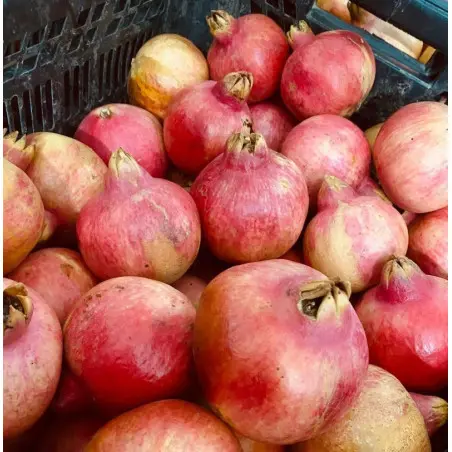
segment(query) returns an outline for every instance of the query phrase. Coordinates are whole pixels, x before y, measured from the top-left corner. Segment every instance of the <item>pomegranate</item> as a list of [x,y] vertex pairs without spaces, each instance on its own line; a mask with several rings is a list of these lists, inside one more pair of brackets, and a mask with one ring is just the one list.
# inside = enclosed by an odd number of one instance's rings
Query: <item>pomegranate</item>
[[384,123],[383,122],[375,125],[367,129],[364,133],[369,144],[371,150],[373,150],[374,145],[377,137]]
[[409,224],[409,238],[408,257],[416,262],[423,271],[428,274],[448,279],[448,207],[417,217],[414,221]]
[[407,227],[401,215],[389,204],[377,196],[360,196],[349,186],[335,177],[327,175],[318,194],[318,207],[319,211],[306,228],[303,239],[304,262],[332,278],[338,277],[351,282],[352,292],[359,292],[378,283],[382,267],[393,254],[405,255],[408,245],[408,234]]
[[51,410],[55,413],[65,415],[81,414],[92,411],[95,407],[93,398],[83,383],[80,378],[76,377],[65,365],[63,367],[58,387],[51,405]]
[[382,39],[398,49],[416,59],[420,57],[423,47],[423,42],[401,30],[397,28],[389,22],[380,19],[369,12],[352,3],[351,2],[350,11],[353,25],[363,29],[372,34]]
[[36,442],[37,452],[83,452],[85,448],[99,428],[104,424],[103,420],[97,417],[90,415],[85,415],[81,417],[49,418],[43,427]]
[[28,256],[10,276],[14,280],[25,284],[39,293],[44,300],[53,308],[61,324],[63,324],[72,308],[79,298],[96,284],[96,280],[84,263],[79,253],[72,250],[61,248],[50,248],[37,251]]
[[241,448],[242,452],[284,452],[285,449],[284,446],[276,445],[275,444],[263,443],[252,440],[241,435],[236,433],[236,435],[240,443]]
[[240,446],[234,435],[224,424],[208,411],[194,404],[180,400],[163,400],[145,405],[128,412],[112,420],[99,430],[84,452],[132,452],[143,450],[166,452],[240,452]]
[[442,388],[447,384],[448,348],[447,314],[448,310],[447,291],[448,283],[444,279],[424,274],[414,262],[405,257],[395,257],[386,263],[382,271],[380,284],[365,293],[356,308],[357,313],[364,327],[368,341],[371,362],[389,371],[411,390],[420,391],[428,391]]
[[347,23],[351,23],[351,18],[350,11],[348,7],[349,0],[317,0],[316,2],[317,6],[326,11],[339,18]]
[[211,78],[215,80],[220,80],[228,73],[238,71],[247,71],[253,75],[254,83],[249,99],[250,102],[259,102],[272,96],[277,90],[283,69],[288,56],[289,47],[283,31],[273,20],[263,14],[247,14],[236,19],[224,11],[215,9],[207,19],[207,23],[214,39],[207,56]]
[[294,161],[304,174],[309,193],[311,206],[315,204],[318,192],[325,176],[329,175],[336,176],[353,187],[357,187],[369,172],[371,157],[368,143],[362,131],[349,120],[335,115],[326,114],[309,118],[298,125],[289,133],[282,145],[281,153]]
[[33,158],[34,154],[34,145],[26,145],[26,137],[24,134],[19,140],[18,138],[19,132],[15,131],[5,136],[6,132],[6,129],[4,129],[3,144],[3,157],[7,160],[15,165],[22,170],[25,171],[31,162]]
[[65,356],[71,370],[86,386],[99,406],[107,412],[117,413],[154,400],[177,395],[188,386],[191,366],[191,353],[192,331],[195,314],[195,308],[184,295],[172,287],[160,282],[140,277],[122,277],[108,280],[96,286],[82,297],[69,316],[64,328]]
[[374,161],[379,180],[386,194],[399,207],[414,213],[424,213],[440,209],[448,205],[447,175],[448,171],[447,130],[448,126],[448,107],[440,102],[419,102],[404,106],[390,117],[383,125],[377,137],[373,150]]
[[431,448],[427,432],[421,414],[409,394],[398,380],[389,373],[375,366],[370,365],[361,393],[345,416],[324,433],[304,443],[299,444],[293,447],[293,452],[319,452],[350,451],[371,452],[380,451],[403,452],[430,452]]
[[175,98],[170,106],[164,124],[164,135],[165,147],[172,162],[181,170],[190,174],[197,174],[212,160],[224,151],[226,142],[230,135],[236,132],[240,132],[243,126],[250,123],[250,111],[246,103],[253,83],[252,75],[246,72],[228,73],[220,82],[208,81],[187,89]]
[[49,405],[56,390],[61,369],[62,355],[62,332],[57,318],[54,312],[37,293],[20,283],[4,278],[3,283],[3,320],[4,324],[3,347],[3,435],[4,439],[18,436],[30,428],[43,414]]
[[6,275],[21,263],[26,257],[38,242],[41,236],[44,223],[44,206],[38,191],[34,184],[26,174],[19,168],[4,158],[3,161],[3,271]]
[[175,282],[172,286],[179,291],[185,295],[193,304],[197,308],[203,291],[207,284],[207,282],[199,277],[189,273],[187,273]]
[[240,434],[256,441],[282,445],[304,440],[317,435],[343,415],[357,395],[368,367],[368,351],[364,331],[349,301],[350,287],[348,283],[333,282],[312,268],[286,260],[279,259],[241,265],[230,268],[214,279],[203,292],[195,321],[193,350],[199,378],[209,405]]
[[336,114],[342,116],[348,116],[357,111],[368,95],[373,85],[375,77],[375,59],[371,48],[364,39],[354,32],[343,30],[336,30],[319,34],[313,40],[309,39],[304,45],[297,45],[295,51],[288,59],[283,72],[281,82],[281,95],[284,102],[291,112],[300,120],[313,116],[323,114]]
[[45,132],[28,135],[27,142],[35,147],[35,153],[34,158],[27,170],[27,174],[40,192],[45,208],[56,215],[62,223],[74,224],[82,208],[88,200],[97,194],[103,189],[105,176],[107,168],[100,158],[87,146],[71,138],[58,134]]
[[88,114],[80,124],[75,134],[75,138],[93,149],[107,165],[112,153],[121,147],[136,159],[139,164],[154,177],[164,177],[167,167],[167,158],[164,147],[162,126],[157,118],[152,114],[141,108],[125,104],[109,104],[95,109]]
[[136,57],[132,60],[128,83],[128,90],[131,103],[147,110],[160,118],[165,118],[168,106],[175,95],[184,88],[195,85],[209,79],[209,72],[207,62],[201,51],[190,41],[184,37],[176,34],[160,34],[147,41],[139,50]]
[[269,148],[279,152],[283,142],[289,132],[296,124],[295,120],[285,108],[278,103],[270,101],[266,101],[255,104],[250,107],[252,123],[254,131],[263,135]]
[[424,420],[429,436],[433,436],[447,421],[448,417],[448,403],[443,399],[439,397],[414,393],[410,393],[418,408],[424,418]]
[[302,173],[293,162],[276,152],[268,149],[262,135],[238,133],[231,136],[228,141],[226,151],[209,164],[199,175],[192,186],[190,192],[199,210],[204,236],[214,254],[219,258],[228,262],[239,263],[269,259],[279,257],[289,250],[298,239],[307,215],[308,201],[307,189]]
[[199,218],[194,202],[188,193],[174,183],[161,179],[153,178],[139,166],[130,155],[120,149],[111,156],[105,191],[87,204],[81,213],[77,225],[77,234],[81,253],[88,267],[101,280],[122,276],[143,276],[169,283],[176,281],[185,273],[194,260],[199,248],[201,232]]

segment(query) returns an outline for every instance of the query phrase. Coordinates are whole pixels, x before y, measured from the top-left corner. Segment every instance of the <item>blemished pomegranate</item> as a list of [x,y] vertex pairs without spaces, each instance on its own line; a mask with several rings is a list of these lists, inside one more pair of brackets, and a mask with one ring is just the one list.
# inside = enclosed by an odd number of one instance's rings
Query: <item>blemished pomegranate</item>
[[289,112],[285,108],[274,101],[266,101],[251,105],[250,107],[253,131],[262,135],[264,138],[269,148],[276,151],[280,151],[283,141],[296,124],[295,120]]
[[93,197],[103,190],[107,167],[92,149],[74,139],[54,133],[46,132],[33,133],[27,137],[27,143],[34,146],[35,150],[34,157],[27,169],[27,174],[36,186],[42,198],[45,208],[56,215],[60,222],[74,225],[83,206]]
[[135,105],[145,109],[163,120],[166,116],[168,107],[174,97],[184,88],[195,85],[209,79],[209,71],[206,59],[200,50],[189,40],[182,36],[175,34],[160,34],[147,41],[139,50],[132,62],[128,82],[128,91],[130,102]]
[[81,298],[68,318],[64,327],[65,357],[70,369],[85,385],[101,409],[108,413],[116,414],[154,400],[176,396],[188,386],[192,364],[191,345],[195,308],[185,295],[168,285],[150,279],[138,277],[122,277],[108,280],[96,286]]
[[448,302],[447,292],[448,282],[441,278],[424,274],[414,262],[405,257],[395,257],[386,263],[382,271],[380,284],[365,293],[356,308],[357,313],[365,329],[368,342],[371,363],[382,367],[399,379],[406,388],[415,391],[432,391],[443,388],[447,383],[448,353],[448,335],[447,324]]
[[208,411],[194,404],[180,400],[163,400],[145,405],[123,414],[110,422],[100,429],[86,448],[86,452],[137,452],[141,450],[165,452],[241,452],[241,448],[235,436],[221,421]]
[[351,282],[352,292],[359,292],[378,283],[383,266],[393,254],[405,255],[408,245],[408,231],[404,220],[394,207],[377,196],[361,196],[351,187],[333,176],[326,176],[318,194],[318,212],[305,229],[303,239],[303,255],[304,263],[317,269],[331,278],[338,278]]
[[63,349],[61,327],[54,312],[36,292],[20,283],[4,278],[3,283],[3,433],[4,439],[16,437],[33,426],[44,413],[51,402],[56,389],[60,375]]
[[292,247],[300,235],[308,211],[308,197],[306,185],[301,171],[291,160],[268,148],[262,135],[239,133],[231,136],[227,144],[226,151],[210,163],[197,177],[190,190],[200,214],[204,237],[214,255],[225,261],[233,263],[242,263],[280,257]]
[[418,264],[423,271],[428,274],[448,279],[448,206],[442,209],[416,217],[413,221],[409,223],[409,243],[407,256]]
[[391,374],[376,366],[370,365],[362,390],[350,409],[345,416],[324,433],[304,443],[299,444],[293,447],[293,452],[322,452],[345,451],[375,452],[380,451],[403,452],[431,452],[431,447],[426,428],[421,414],[409,394],[400,382]]
[[342,116],[348,116],[357,111],[368,95],[373,85],[375,77],[375,59],[371,48],[363,38],[354,32],[343,30],[335,30],[316,35],[314,39],[309,39],[302,45],[296,45],[295,50],[288,59],[282,74],[280,90],[283,101],[289,110],[300,120],[322,114],[334,114]]
[[258,102],[269,98],[277,91],[282,72],[289,53],[289,46],[282,30],[273,20],[263,14],[248,14],[235,19],[225,11],[215,9],[207,19],[207,23],[214,39],[209,49],[207,57],[210,71],[210,75],[213,80],[220,80],[228,73],[238,71],[247,71],[253,75],[254,83],[249,98],[249,102]]
[[434,211],[447,206],[448,202],[447,176],[448,172],[448,153],[447,149],[448,107],[440,102],[419,102],[404,106],[386,120],[377,136],[373,149],[373,157],[379,181],[388,197],[399,207],[412,213],[424,213]]
[[41,236],[44,224],[44,208],[42,200],[36,187],[27,175],[19,168],[4,158],[3,161],[3,273],[6,274],[10,272],[20,264],[32,250],[39,240]]
[[234,266],[222,273],[209,283],[201,298],[195,322],[193,351],[198,374],[206,399],[215,412],[240,434],[256,441],[282,445],[289,444],[316,436],[345,413],[358,394],[368,366],[368,351],[364,331],[349,301],[350,287],[348,283],[332,282],[319,272],[307,266],[280,259]]
[[121,148],[131,155],[152,177],[164,177],[168,166],[168,160],[164,148],[162,127],[159,121],[154,115],[143,109],[128,104],[109,104],[97,108],[90,112],[81,122],[74,137],[94,150],[107,165],[113,152]]
[[22,170],[25,171],[32,160],[34,155],[34,145],[26,145],[26,135],[24,135],[18,140],[19,132],[17,131],[12,132],[6,135],[6,128],[3,131],[3,157],[7,160],[15,165]]
[[164,137],[165,147],[172,162],[185,173],[192,174],[198,174],[207,164],[224,151],[227,140],[231,134],[242,131],[243,126],[251,123],[250,111],[246,102],[253,84],[252,74],[245,72],[228,73],[221,81],[207,81],[187,89],[177,96],[170,105],[167,116],[164,122]]
[[32,253],[9,275],[11,279],[23,283],[37,292],[53,309],[62,325],[74,305],[82,295],[96,285],[96,280],[84,263],[79,253],[75,251],[63,248],[47,248]]
[[325,176],[329,175],[337,177],[353,187],[357,187],[369,173],[371,157],[370,149],[363,132],[349,120],[336,115],[325,114],[312,117],[298,124],[288,135],[282,145],[281,153],[294,161],[302,171],[305,178],[309,193],[311,206],[315,205],[318,192]]
[[196,257],[199,247],[201,234],[199,216],[192,198],[183,188],[167,180],[154,178],[141,168],[131,156],[121,149],[114,153],[110,159],[108,175],[104,192],[87,204],[81,213],[77,225],[77,235],[81,253],[89,269],[101,280],[122,276],[143,276],[169,283],[173,283],[186,272]]
[[430,437],[434,435],[448,420],[448,403],[440,397],[413,393],[409,393],[415,402],[424,419],[427,430]]

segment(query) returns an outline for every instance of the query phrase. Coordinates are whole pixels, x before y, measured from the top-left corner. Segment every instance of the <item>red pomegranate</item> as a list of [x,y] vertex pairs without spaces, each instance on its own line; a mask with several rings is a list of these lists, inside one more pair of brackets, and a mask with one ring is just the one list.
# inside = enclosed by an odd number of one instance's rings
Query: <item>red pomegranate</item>
[[118,148],[122,148],[128,153],[150,174],[154,177],[164,177],[167,167],[167,158],[164,147],[162,127],[158,119],[151,113],[141,108],[125,104],[109,104],[97,108],[90,112],[81,122],[75,134],[75,138],[95,151],[107,165],[110,157]]
[[64,327],[65,356],[71,370],[86,386],[99,406],[109,413],[118,413],[150,401],[178,395],[189,385],[192,359],[191,353],[192,331],[195,314],[195,308],[183,294],[170,286],[160,282],[140,277],[122,277],[108,280],[96,286],[82,297],[71,313]]
[[36,292],[20,283],[4,278],[3,283],[3,320],[4,324],[3,347],[3,435],[4,439],[18,436],[33,426],[44,413],[50,404],[55,392],[60,375],[62,359],[62,334],[60,325],[54,312]]
[[176,452],[241,452],[240,445],[231,431],[218,419],[211,413],[196,405],[180,400],[162,400],[154,403],[147,404],[126,413],[109,422],[99,430],[87,447],[85,452],[134,452],[143,451]]
[[219,82],[207,81],[187,89],[178,95],[170,105],[164,124],[164,135],[165,147],[172,162],[182,171],[191,174],[197,174],[212,160],[224,151],[226,142],[230,135],[241,130],[245,125],[250,123],[250,111],[246,102],[251,90],[253,79],[251,74],[246,72],[234,72],[228,74]]
[[209,405],[230,425],[241,434],[256,441],[282,445],[304,440],[317,435],[341,417],[347,410],[358,394],[367,371],[368,351],[364,331],[348,299],[350,286],[345,283],[334,283],[312,268],[286,260],[279,259],[235,266],[225,271],[209,283],[201,298],[195,322],[194,337],[194,356],[199,378]]
[[10,277],[16,281],[21,282],[38,292],[42,297],[54,310],[61,324],[63,324],[72,308],[82,295],[95,286],[96,280],[84,263],[79,253],[75,251],[63,248],[47,248],[35,252],[29,255],[16,270],[11,273]]

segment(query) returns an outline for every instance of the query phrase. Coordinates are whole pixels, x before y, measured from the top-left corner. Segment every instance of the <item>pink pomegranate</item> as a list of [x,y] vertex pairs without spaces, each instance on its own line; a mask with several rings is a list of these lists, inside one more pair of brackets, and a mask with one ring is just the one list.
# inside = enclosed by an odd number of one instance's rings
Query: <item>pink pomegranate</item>
[[359,292],[378,283],[382,267],[393,254],[405,255],[408,245],[408,233],[406,224],[400,214],[389,204],[377,196],[360,196],[348,185],[336,178],[327,175],[318,194],[318,212],[308,225],[304,232],[303,243],[304,262],[332,278],[339,278],[351,282],[352,292]]
[[108,412],[117,413],[157,399],[176,396],[188,386],[191,368],[191,354],[192,332],[195,313],[195,308],[184,295],[172,287],[160,282],[140,277],[123,277],[110,279],[96,286],[83,296],[70,315],[64,327],[65,356],[71,370],[86,386],[99,406]]
[[368,341],[371,362],[382,367],[390,372],[402,382],[408,389],[416,391],[428,391],[442,388],[447,384],[448,352],[448,336],[447,323],[448,303],[447,293],[448,283],[444,279],[424,274],[414,262],[405,257],[395,257],[386,263],[382,271],[380,284],[365,293],[356,308],[357,313],[364,327]]
[[12,132],[6,135],[6,128],[3,131],[3,157],[11,163],[15,165],[22,170],[25,171],[31,162],[34,156],[34,145],[26,145],[26,135],[23,135],[19,140],[18,138],[19,132],[17,131]]
[[255,104],[250,107],[253,130],[263,136],[269,148],[276,151],[280,151],[283,141],[296,124],[295,120],[292,116],[283,106],[271,101],[266,101]]
[[319,34],[313,39],[303,40],[302,45],[296,45],[295,51],[288,59],[283,71],[280,90],[283,101],[291,112],[300,120],[313,116],[323,114],[334,114],[342,116],[349,116],[357,110],[364,101],[372,88],[375,77],[375,59],[371,48],[361,36],[353,32],[345,30],[336,30]]
[[5,159],[3,159],[3,273],[6,274],[10,272],[22,262],[38,242],[41,236],[44,223],[44,206],[38,191],[36,187],[27,175],[19,168]]
[[349,120],[335,115],[326,114],[309,118],[298,125],[289,133],[282,145],[281,153],[294,161],[304,174],[309,193],[311,205],[315,205],[318,192],[325,176],[329,175],[337,177],[353,187],[357,187],[369,173],[371,157],[369,146],[363,132]]
[[63,344],[61,328],[54,312],[37,293],[20,283],[4,278],[3,283],[3,303],[4,321],[3,350],[3,438],[9,438],[16,437],[30,428],[43,415],[50,403],[57,387],[61,369]]
[[280,257],[292,247],[299,237],[307,214],[308,198],[306,186],[302,173],[293,162],[276,152],[268,149],[262,135],[239,133],[231,136],[228,142],[226,151],[209,164],[197,177],[190,191],[200,214],[204,236],[211,250],[218,258],[230,263],[242,263]]
[[448,107],[441,102],[419,102],[404,106],[390,117],[384,124],[379,132],[373,148],[373,157],[379,180],[386,194],[400,208],[415,213],[425,213],[444,208],[448,203],[448,187],[447,183],[448,165],[447,139],[448,117]]
[[39,191],[46,209],[55,214],[62,223],[74,224],[83,206],[93,197],[102,191],[107,170],[106,166],[93,150],[74,139],[54,133],[41,132],[32,134],[27,137],[27,144],[33,145],[35,149],[34,157],[27,170],[28,175]]
[[240,434],[256,441],[282,445],[304,440],[317,435],[341,417],[348,409],[358,394],[367,371],[368,351],[364,331],[349,301],[350,287],[348,283],[334,283],[312,268],[286,260],[280,259],[235,266],[225,271],[209,283],[202,296],[195,321],[194,338],[194,356],[199,378],[209,405]]
[[200,407],[191,403],[180,400],[162,400],[154,403],[147,404],[126,413],[112,420],[99,430],[84,452],[132,452],[142,450],[165,452],[241,452],[238,441],[230,430],[218,419],[214,415]]
[[28,256],[22,263],[10,276],[14,280],[25,284],[39,293],[44,300],[53,308],[61,324],[63,324],[72,308],[82,295],[95,286],[96,282],[95,278],[85,265],[79,253],[72,250],[61,248],[50,248],[37,251]]
[[201,231],[198,213],[192,198],[186,191],[174,183],[161,179],[153,178],[139,166],[131,156],[120,149],[113,154],[109,163],[109,171],[104,192],[88,203],[82,211],[77,224],[77,234],[80,250],[86,264],[95,275],[101,280],[122,276],[143,276],[169,283],[173,283],[186,272],[196,257],[199,248]]
[[428,274],[448,279],[448,207],[420,216],[409,224],[409,243],[407,256],[416,262],[423,271]]
[[230,135],[236,132],[240,132],[243,126],[250,123],[250,111],[246,102],[253,84],[253,78],[251,74],[246,72],[234,72],[228,74],[218,82],[207,81],[187,89],[178,95],[170,105],[164,124],[164,135],[165,147],[172,162],[181,170],[190,174],[197,174],[212,160],[224,151],[226,142]]
[[164,177],[167,167],[167,158],[164,147],[162,127],[158,119],[151,113],[141,108],[125,104],[109,104],[95,109],[88,114],[80,124],[75,134],[75,138],[93,149],[107,165],[113,152],[121,148],[134,157],[137,162],[149,173],[154,177]]
[[414,393],[410,393],[423,417],[429,436],[433,436],[448,420],[448,403],[443,399],[439,397]]
[[247,71],[253,75],[254,84],[249,98],[250,102],[259,102],[272,96],[277,90],[283,69],[288,56],[289,46],[282,30],[273,20],[263,14],[247,14],[236,19],[230,15],[226,11],[216,10],[207,18],[207,23],[214,40],[208,52],[207,59],[210,71],[210,75],[213,80],[220,80],[228,73],[238,71]]

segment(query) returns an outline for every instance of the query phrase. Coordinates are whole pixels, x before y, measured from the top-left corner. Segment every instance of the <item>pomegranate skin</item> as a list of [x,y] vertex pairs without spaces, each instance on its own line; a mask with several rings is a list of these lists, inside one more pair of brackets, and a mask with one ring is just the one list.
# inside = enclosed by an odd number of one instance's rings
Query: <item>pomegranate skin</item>
[[159,121],[154,115],[143,109],[135,106],[124,104],[109,104],[95,109],[88,114],[79,125],[74,137],[94,150],[107,165],[113,152],[121,148],[134,157],[145,170],[154,177],[164,177],[168,166],[168,161],[163,142],[163,134],[162,127]]
[[249,99],[251,103],[264,100],[272,96],[278,88],[284,66],[288,56],[289,46],[283,31],[273,20],[262,14],[248,14],[235,19],[224,11],[212,11],[211,15],[206,19],[214,39],[207,56],[210,71],[210,75],[213,80],[220,80],[228,73],[238,71],[247,71],[253,75],[254,83]]
[[239,444],[232,432],[218,419],[212,414],[200,407],[191,403],[180,400],[163,400],[145,405],[128,412],[112,420],[99,430],[87,447],[85,452],[136,452],[146,450],[164,452],[241,452]]
[[327,176],[318,194],[318,212],[305,229],[303,237],[303,260],[305,264],[317,269],[331,278],[338,278],[351,282],[353,292],[359,292],[378,283],[383,265],[394,254],[405,255],[408,245],[408,233],[406,224],[401,215],[388,203],[377,196],[360,196],[349,186],[336,178]]
[[431,448],[427,432],[421,414],[409,394],[399,381],[391,374],[371,364],[360,394],[346,415],[326,432],[306,442],[293,446],[293,452],[328,452],[345,451],[374,452],[378,451],[403,452],[430,452]]
[[432,391],[442,388],[447,384],[448,352],[447,314],[448,310],[447,292],[448,282],[444,279],[424,274],[414,262],[404,257],[396,257],[387,263],[383,269],[380,284],[365,293],[356,308],[357,313],[364,327],[369,345],[370,361],[390,372],[402,382],[407,389],[417,391]]
[[164,140],[166,149],[170,158],[175,165],[184,172],[190,174],[198,174],[207,164],[224,151],[226,142],[230,135],[241,130],[243,126],[251,121],[249,109],[246,102],[252,85],[252,76],[245,72],[227,74],[220,82],[207,81],[187,89],[180,93],[170,105],[164,124]]
[[309,118],[295,127],[286,138],[282,146],[281,153],[294,161],[304,174],[309,193],[311,206],[315,204],[318,192],[325,176],[330,175],[337,177],[353,187],[357,187],[369,173],[371,157],[370,148],[363,132],[349,120],[335,115],[326,114]]
[[[209,405],[237,432],[256,441],[284,445],[307,439],[318,434],[346,411],[358,393],[368,365],[368,352],[364,331],[346,295],[336,287],[324,298],[319,288],[332,287],[326,277],[312,268],[282,259],[235,266],[225,271],[208,284],[201,298],[194,329],[194,356],[199,378]],[[312,288],[322,300],[317,315],[317,321],[303,311],[307,294]]]
[[432,275],[448,279],[448,207],[418,217],[409,224],[409,244],[407,256],[419,265],[423,272]]
[[41,195],[45,208],[56,215],[61,223],[74,224],[83,206],[93,197],[103,190],[107,167],[93,150],[74,139],[54,133],[46,132],[33,133],[27,137],[27,144],[34,145],[35,151],[33,160],[27,169],[27,174],[36,186]]
[[10,274],[11,279],[25,284],[40,294],[43,299],[52,307],[62,326],[73,306],[83,294],[96,285],[96,280],[84,263],[79,253],[65,248],[48,248],[31,253],[15,271]]
[[200,297],[208,282],[195,275],[188,273],[171,285],[176,289],[185,295],[193,304],[197,308],[199,304]]
[[379,180],[386,194],[398,207],[413,213],[423,213],[438,210],[448,205],[448,185],[447,181],[448,167],[447,135],[448,121],[448,107],[440,102],[419,102],[404,106],[385,121],[376,139],[373,149],[373,157]]
[[283,101],[289,110],[300,120],[322,114],[334,114],[342,116],[349,116],[357,110],[366,98],[372,88],[375,77],[375,59],[371,48],[364,39],[354,32],[342,30],[321,33],[313,40],[297,48],[288,59],[283,71],[280,90]]
[[140,167],[132,157],[120,149],[112,155],[109,165],[109,172],[105,191],[86,205],[82,211],[77,223],[77,236],[81,253],[89,269],[101,280],[123,276],[142,276],[162,281],[169,284],[174,282],[186,272],[196,257],[199,247],[201,234],[199,216],[192,198],[183,188],[169,181],[152,177]]
[[188,299],[181,293],[172,287],[160,282],[138,277],[122,277],[108,280],[96,286],[81,298],[70,315],[64,327],[65,356],[71,370],[85,385],[93,396],[99,406],[107,412],[115,414],[151,401],[174,396],[180,393],[188,386],[192,364],[191,349],[193,324],[196,310]]
[[4,275],[9,273],[21,263],[39,241],[44,223],[44,207],[38,191],[36,187],[27,175],[19,168],[4,158],[3,163],[3,268]]
[[252,123],[254,131],[263,135],[268,147],[275,151],[280,151],[283,141],[296,124],[295,120],[289,112],[283,107],[271,101],[266,101],[255,104],[250,107]]
[[[3,439],[16,437],[33,426],[44,413],[51,402],[57,387],[61,370],[63,345],[61,328],[55,313],[36,292],[25,286],[9,279],[3,278],[4,316],[3,375]],[[17,294],[23,295],[29,299],[33,309],[23,323],[17,321],[11,329],[6,329],[7,336],[5,332],[6,297],[4,292],[8,289],[15,290]]]
[[227,150],[213,161],[199,174],[191,188],[190,192],[198,208],[204,236],[213,254],[226,262],[241,263],[276,258],[280,257],[292,247],[299,237],[307,214],[308,204],[308,197],[306,185],[302,173],[293,162],[276,152],[268,149],[262,136],[254,133],[248,135],[235,133],[228,141]]

